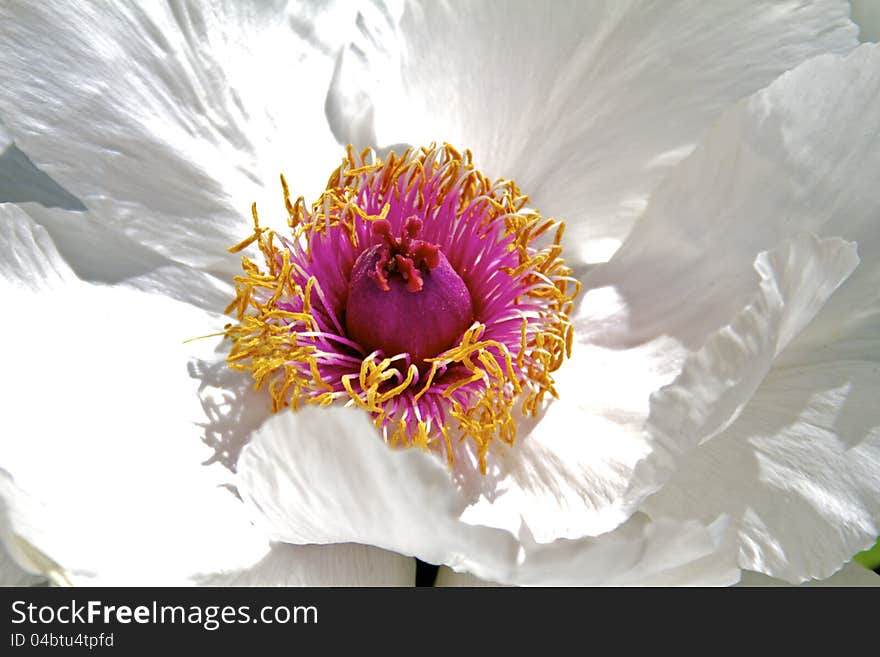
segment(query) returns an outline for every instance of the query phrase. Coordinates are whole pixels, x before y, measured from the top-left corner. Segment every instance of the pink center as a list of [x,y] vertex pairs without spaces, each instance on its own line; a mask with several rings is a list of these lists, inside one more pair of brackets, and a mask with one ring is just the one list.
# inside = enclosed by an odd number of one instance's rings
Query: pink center
[[451,266],[438,245],[419,239],[423,221],[411,215],[401,227],[400,238],[393,237],[391,223],[382,219],[372,225],[373,246],[363,251],[354,263],[349,283],[346,310],[346,327],[348,335],[368,351],[379,350],[387,356],[408,353],[415,364],[422,366],[424,359],[436,356],[455,345],[473,321],[473,305],[467,286]]
[[415,216],[411,216],[406,221],[402,229],[400,238],[395,239],[392,235],[392,228],[390,222],[383,220],[375,222],[372,227],[373,238],[379,248],[380,257],[376,264],[373,276],[378,286],[385,291],[389,291],[388,276],[396,272],[401,276],[406,283],[407,291],[418,292],[423,289],[423,279],[420,270],[432,270],[438,267],[440,260],[439,246],[417,239],[422,229],[422,221]]

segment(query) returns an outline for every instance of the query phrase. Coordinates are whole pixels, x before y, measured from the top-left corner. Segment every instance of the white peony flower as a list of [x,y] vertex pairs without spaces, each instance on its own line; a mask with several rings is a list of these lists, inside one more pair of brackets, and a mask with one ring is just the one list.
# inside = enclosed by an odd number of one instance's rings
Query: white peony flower
[[[19,148],[86,207],[85,214],[30,204],[1,206],[0,275],[4,305],[4,438],[0,451],[3,546],[17,566],[60,583],[409,584],[415,557],[446,566],[440,581],[518,584],[733,584],[748,570],[794,583],[829,577],[880,534],[880,389],[879,194],[873,175],[880,161],[880,46],[858,46],[846,3],[627,3],[594,1],[551,4],[369,3],[321,9],[211,2],[103,6],[9,2],[0,7],[1,116]],[[352,144],[386,153],[434,142],[467,148],[488,178],[513,178],[541,213],[565,221],[564,256],[584,288],[570,314],[573,331],[570,359],[540,375],[513,375],[493,390],[502,396],[519,384],[559,393],[533,418],[517,417],[515,442],[491,441],[481,455],[465,440],[450,465],[441,449],[394,449],[381,440],[382,413],[342,407],[343,397],[302,397],[337,403],[272,413],[270,394],[225,363],[231,343],[209,333],[245,339],[225,315],[242,262],[226,250],[251,231],[249,208],[256,201],[263,224],[289,234],[278,174],[311,203]],[[457,430],[451,401],[431,415],[430,431]],[[502,275],[482,261],[447,252],[451,263],[469,262],[485,276]],[[300,247],[292,241],[273,256],[296,258]],[[444,322],[414,316],[419,331]],[[271,310],[309,314],[296,304]],[[537,328],[522,344],[540,345]],[[559,288],[565,273],[546,277]]]

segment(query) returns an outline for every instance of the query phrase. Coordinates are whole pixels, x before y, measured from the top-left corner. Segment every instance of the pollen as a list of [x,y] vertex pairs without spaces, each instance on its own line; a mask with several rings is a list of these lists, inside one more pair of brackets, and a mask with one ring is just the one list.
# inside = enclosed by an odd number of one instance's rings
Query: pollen
[[416,447],[437,453],[453,467],[474,467],[486,474],[494,445],[514,445],[519,417],[536,415],[549,398],[557,396],[552,375],[570,354],[573,330],[569,316],[580,285],[562,259],[563,224],[528,207],[528,199],[511,180],[490,181],[473,166],[471,153],[434,145],[381,159],[369,149],[357,154],[350,146],[340,167],[333,172],[322,195],[309,207],[301,196],[293,203],[286,180],[280,177],[290,233],[284,236],[262,226],[254,205],[252,233],[229,251],[259,250],[255,257],[242,256],[243,273],[235,278],[236,296],[225,311],[236,319],[224,332],[232,344],[227,360],[231,368],[251,373],[256,388],[268,390],[274,412],[309,404],[346,404],[368,412],[384,440],[394,447]]

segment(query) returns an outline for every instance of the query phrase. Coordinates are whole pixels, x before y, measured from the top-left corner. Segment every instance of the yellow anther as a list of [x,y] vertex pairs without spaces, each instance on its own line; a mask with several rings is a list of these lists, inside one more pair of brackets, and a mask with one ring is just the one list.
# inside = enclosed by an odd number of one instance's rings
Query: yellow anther
[[[511,180],[491,180],[472,167],[472,153],[444,144],[392,154],[383,162],[368,149],[359,153],[349,146],[341,165],[330,176],[327,188],[310,207],[301,196],[293,203],[286,178],[279,176],[291,234],[287,241],[260,224],[255,203],[252,207],[253,233],[228,250],[236,253],[256,244],[265,259],[262,267],[243,255],[241,275],[235,277],[236,296],[225,311],[236,315],[238,322],[227,326],[224,335],[233,341],[227,360],[231,368],[251,372],[255,387],[268,389],[274,410],[298,407],[305,402],[326,406],[340,401],[367,410],[390,444],[442,450],[451,468],[455,464],[454,445],[469,440],[483,474],[493,440],[513,445],[516,434],[515,406],[528,416],[538,413],[546,396],[556,396],[552,375],[573,348],[573,327],[568,317],[581,286],[561,258],[564,224],[527,210],[528,199]],[[401,357],[379,358],[377,354],[364,355],[357,366],[349,353],[350,371],[323,368],[331,354],[321,331],[316,308],[326,314],[328,302],[318,280],[307,272],[304,260],[294,262],[287,245],[301,244],[311,260],[313,239],[329,239],[332,230],[346,237],[352,246],[358,247],[358,225],[387,218],[393,203],[410,198],[428,215],[438,211],[450,193],[457,196],[457,213],[471,207],[481,210],[480,239],[497,239],[500,226],[517,261],[506,271],[524,289],[521,299],[541,306],[540,315],[523,316],[515,346],[484,338],[487,327],[478,321],[464,333],[458,345],[427,361],[431,368],[422,377],[413,363],[404,372]],[[363,189],[375,190],[384,201],[379,214],[370,214],[359,205]]]

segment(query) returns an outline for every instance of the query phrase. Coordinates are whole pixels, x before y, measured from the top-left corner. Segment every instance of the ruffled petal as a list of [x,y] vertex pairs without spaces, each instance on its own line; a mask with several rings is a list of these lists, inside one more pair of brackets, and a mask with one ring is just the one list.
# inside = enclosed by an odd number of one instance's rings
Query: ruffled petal
[[774,252],[760,256],[756,265],[762,279],[760,295],[728,326],[714,335],[700,352],[691,355],[676,341],[660,337],[632,348],[608,342],[615,331],[626,335],[626,308],[608,287],[588,292],[575,325],[578,336],[571,362],[560,371],[560,397],[515,447],[500,454],[499,476],[471,481],[479,496],[462,517],[475,524],[504,528],[513,533],[524,524],[538,543],[605,533],[626,520],[645,496],[660,487],[675,469],[677,456],[724,429],[741,410],[784,347],[803,329],[858,262],[854,245],[838,240],[819,241],[803,235]]
[[[679,522],[666,519],[652,520],[641,514],[637,514],[619,528],[603,536],[572,541],[560,540],[548,545],[539,545],[526,540],[521,563],[511,581],[519,585],[562,586],[725,586],[735,583],[741,575],[736,563],[737,545],[735,534],[726,518],[720,517],[708,526],[693,521]],[[447,587],[487,587],[499,584],[481,579],[468,572],[458,572],[446,567],[440,567],[435,585]]]
[[0,541],[0,587],[27,586],[40,586],[48,584],[46,578],[40,575],[36,575],[22,568],[15,559],[13,559],[4,545]]
[[467,502],[444,464],[428,454],[414,450],[393,450],[384,444],[364,413],[345,409],[307,407],[298,411],[274,416],[258,429],[239,460],[238,487],[257,520],[275,540],[300,543],[364,542],[455,569],[488,581],[528,585],[729,584],[738,578],[734,537],[723,518],[707,524],[635,516],[614,532],[594,538],[538,544],[523,530],[515,537],[507,531],[470,525],[459,520]]
[[[271,199],[266,218],[286,219],[278,177],[282,171],[306,196],[316,195],[341,155],[323,115],[323,94],[333,71],[334,38],[345,38],[352,8],[333,4],[326,11],[299,3],[264,5],[210,2],[179,4],[116,5],[15,1],[0,7],[0,75],[5,81],[0,112],[19,146],[38,166],[84,203],[98,221],[115,227],[130,238],[184,264],[235,270],[238,260],[224,250],[249,232],[251,202]],[[329,20],[336,30],[317,30]]]
[[880,420],[876,409],[880,380],[876,362],[841,361],[830,363],[805,363],[772,369],[734,424],[685,458],[673,480],[645,503],[645,510],[683,518],[702,518],[724,511],[734,519],[740,536],[740,565],[792,582],[828,577],[854,553],[871,545],[880,531]]
[[[850,562],[841,569],[826,579],[809,581],[800,585],[804,587],[880,587],[880,575],[854,562]],[[793,585],[783,580],[775,579],[763,574],[750,571],[743,571],[742,576],[738,586],[747,587],[788,587]]]
[[638,467],[648,470],[664,459],[672,459],[721,433],[735,421],[764,381],[776,358],[817,314],[831,295],[855,269],[859,261],[854,244],[835,239],[819,240],[809,235],[786,241],[770,252],[760,254],[754,265],[761,279],[759,291],[751,303],[726,326],[711,335],[702,349],[689,355],[680,374],[674,382],[654,395],[648,429],[658,446],[657,452]]
[[209,312],[221,313],[235,294],[228,280],[173,261],[140,244],[105,225],[90,215],[43,207],[30,203],[21,205],[31,218],[46,230],[59,254],[79,279],[89,282],[127,287],[189,303]]
[[9,147],[4,150],[0,149],[0,203],[10,202],[19,203],[36,202],[48,207],[58,207],[70,210],[81,210],[85,209],[80,201],[60,186],[43,172],[39,170],[15,144],[10,142]]
[[736,564],[736,539],[727,518],[720,516],[707,524],[692,520],[678,521],[666,518],[649,518],[642,514],[636,514],[614,531],[598,537],[585,538],[574,541],[560,540],[548,545],[538,546],[525,541],[525,556],[514,583],[526,585],[579,586],[726,586],[738,581],[739,570]]
[[11,204],[0,204],[0,217],[3,223],[4,229],[0,236],[0,283],[5,292],[37,292],[76,283],[77,279],[74,273],[59,255],[49,235],[42,229],[19,207]]
[[386,10],[361,23],[362,35],[340,58],[328,98],[331,122],[351,127],[344,140],[376,139],[379,146],[445,141],[473,151],[481,169],[493,176],[513,177],[543,213],[569,221],[569,257],[573,260],[605,260],[627,234],[651,192],[677,162],[690,153],[700,135],[730,103],[765,86],[783,72],[823,52],[845,52],[856,46],[856,28],[849,20],[849,3],[836,1],[784,6],[759,0],[697,7],[688,2],[647,4],[573,0],[548,6],[529,2],[463,3],[410,2],[401,14]]
[[77,199],[61,187],[47,175],[35,167],[31,161],[15,145],[11,133],[0,120],[0,203],[13,202],[17,203],[30,202],[38,202],[51,207],[62,207],[81,210],[83,206]]
[[[651,425],[670,453],[680,452],[721,432],[689,458],[672,486],[644,508],[684,517],[708,518],[726,512],[739,524],[743,542],[741,565],[794,581],[827,576],[876,537],[878,501],[876,438],[878,419],[870,399],[877,399],[877,336],[880,332],[880,263],[876,210],[880,197],[873,172],[880,168],[880,48],[867,44],[846,57],[822,56],[783,76],[770,87],[732,109],[658,191],[632,237],[610,263],[591,272],[591,281],[598,286],[613,280],[632,311],[628,334],[636,343],[663,330],[695,350],[705,344],[701,353],[692,357],[678,385],[655,397]],[[804,230],[856,240],[862,264],[829,299],[827,294],[844,278],[854,259],[840,250],[839,268],[823,283],[815,277],[816,267],[780,273],[798,286],[818,284],[814,291],[802,290],[807,306],[785,305],[800,318],[770,325],[765,320],[772,317],[753,304],[756,274],[743,266],[749,257]],[[672,472],[678,467],[674,456],[657,467]],[[784,500],[796,517],[780,516]],[[719,376],[703,378],[715,366]]]
[[4,228],[0,241],[0,286],[8,313],[0,326],[0,339],[6,347],[0,395],[4,400],[4,439],[0,449],[0,496],[3,502],[3,543],[22,567],[60,583],[151,584],[187,583],[198,573],[228,569],[259,561],[269,548],[266,539],[251,526],[240,501],[228,489],[232,476],[221,465],[203,466],[213,451],[204,442],[206,415],[198,395],[199,381],[187,370],[188,359],[211,355],[213,345],[203,340],[184,344],[186,339],[214,331],[223,320],[186,304],[128,289],[91,285],[79,280],[59,256],[46,232],[15,206],[0,206]]
[[[852,174],[848,162],[875,162],[877,150],[870,139],[858,139],[866,126],[852,120],[875,96],[872,48],[862,48],[847,58],[825,57],[812,62],[733,109],[659,191],[629,242],[609,265],[592,270],[576,328],[579,336],[570,368],[559,371],[561,399],[506,458],[498,476],[465,485],[471,503],[461,517],[467,522],[517,533],[523,525],[539,543],[606,532],[627,518],[641,499],[660,488],[678,466],[677,456],[724,429],[738,415],[785,346],[806,327],[839,284],[850,275],[857,261],[852,245],[800,236],[777,253],[760,258],[757,276],[752,266],[758,253],[807,228],[857,239],[872,254],[876,238],[870,228],[876,192],[868,177]],[[649,396],[677,376],[690,346],[695,352],[676,386],[653,398],[651,431],[645,431]],[[573,426],[585,426],[596,440],[572,441]],[[847,103],[826,101],[828,86],[834,97],[846,96]],[[715,331],[715,337],[701,353],[699,349]]]
[[[880,204],[870,173],[880,167],[875,140],[862,134],[880,135],[875,106],[878,90],[875,47],[864,47],[845,59],[825,57],[808,64],[731,111],[655,195],[642,222],[612,262],[589,272],[585,280],[590,287],[580,306],[574,357],[559,373],[561,398],[511,454],[508,477],[463,516],[470,521],[514,530],[521,519],[539,541],[605,532],[627,517],[644,497],[660,488],[678,466],[678,456],[727,427],[745,406],[774,363],[786,363],[796,351],[784,349],[797,334],[808,345],[803,349],[826,359],[865,359],[878,350],[873,336],[880,335],[880,309],[875,292],[880,286],[880,255],[875,210]],[[741,264],[805,227],[857,239],[864,261],[855,273],[855,247],[838,240],[820,241],[800,234],[778,252],[760,257],[756,271]],[[580,360],[577,352],[602,354],[605,360]],[[704,521],[725,509],[713,506],[700,515]],[[648,424],[648,397],[675,378],[677,382],[652,397]],[[833,98],[844,97],[847,102],[825,102],[828,86]],[[831,293],[852,273],[852,278],[831,297]],[[827,301],[829,311],[816,314]]]
[[852,359],[824,360],[836,350],[833,344],[820,356],[799,344],[800,327],[811,319],[855,263],[854,248],[836,240],[803,239],[784,243],[777,251],[757,260],[762,277],[762,293],[734,322],[711,337],[702,351],[687,363],[680,378],[657,396],[665,411],[652,416],[652,428],[672,450],[702,442],[697,449],[685,456],[672,480],[642,506],[648,512],[673,517],[706,519],[723,512],[736,522],[740,538],[741,567],[793,581],[827,577],[854,553],[873,543],[880,521],[880,419],[874,407],[880,385],[876,363]]
[[515,563],[518,546],[513,536],[500,530],[471,527],[457,520],[465,505],[444,464],[431,455],[417,450],[393,450],[384,444],[365,413],[349,409],[305,407],[294,413],[286,412],[270,417],[256,432],[238,460],[238,488],[244,500],[255,510],[255,517],[275,540],[299,544],[356,542],[373,545],[436,564],[445,563],[490,579],[504,573]]
[[[617,530],[601,537],[572,541],[559,541],[552,545],[531,545],[513,581],[521,585],[564,586],[725,586],[736,582],[740,575],[736,562],[736,540],[726,519],[720,518],[707,528],[695,522],[681,523],[664,520],[653,522],[642,515],[637,515]],[[468,572],[457,572],[444,566],[439,569],[435,587],[489,587],[502,585],[479,578]]]
[[413,586],[415,581],[415,561],[410,558],[370,546],[350,544],[314,545],[296,545],[276,543],[260,561],[250,567],[234,571],[204,575],[197,578],[198,584],[212,586],[319,586],[326,587]]
[[686,352],[677,342],[661,336],[637,346],[605,341],[611,332],[627,325],[627,306],[612,287],[587,291],[574,322],[576,336],[571,358],[554,376],[560,399],[553,401],[537,422],[524,422],[513,449],[502,445],[494,453],[499,472],[494,476],[469,478],[467,488],[472,500],[462,519],[473,524],[503,528],[515,534],[524,526],[537,543],[548,543],[560,538],[574,539],[602,534],[622,524],[633,512],[641,499],[631,487],[635,467],[652,452],[651,437],[645,431],[650,409],[650,396],[677,377]]
[[880,168],[880,46],[864,44],[846,57],[821,56],[786,74],[764,90],[732,107],[707,134],[691,156],[673,171],[654,195],[630,238],[610,262],[589,271],[590,286],[615,285],[631,310],[627,334],[636,343],[665,332],[695,350],[751,301],[758,280],[752,265],[757,255],[802,232],[858,242],[863,262],[875,262],[880,252],[865,252],[867,245],[877,245],[876,212],[880,199],[873,172]]

